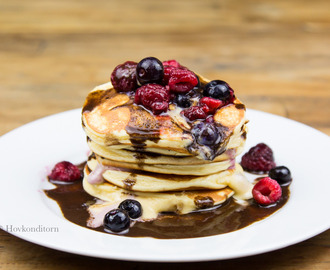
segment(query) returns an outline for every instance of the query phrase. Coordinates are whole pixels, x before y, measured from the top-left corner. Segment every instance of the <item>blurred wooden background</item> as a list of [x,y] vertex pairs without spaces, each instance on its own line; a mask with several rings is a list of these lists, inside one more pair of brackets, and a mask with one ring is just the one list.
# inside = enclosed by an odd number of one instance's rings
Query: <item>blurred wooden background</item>
[[[128,60],[138,61],[147,56],[155,56],[163,60],[174,59],[211,79],[222,79],[228,82],[248,107],[284,116],[302,122],[330,135],[330,2],[326,0],[305,1],[301,0],[290,1],[286,0],[271,1],[253,0],[169,0],[165,1],[109,0],[30,0],[0,0],[0,135],[35,119],[81,106],[87,93],[96,85],[107,81],[113,68],[118,64]],[[187,268],[191,269],[223,267],[229,269],[330,269],[330,235],[329,231],[297,245],[277,251],[252,257],[220,262],[185,264],[151,264],[102,260],[68,254],[33,245],[0,231],[0,269],[33,269],[37,267],[52,269],[84,269],[109,265],[113,269],[148,269]]]

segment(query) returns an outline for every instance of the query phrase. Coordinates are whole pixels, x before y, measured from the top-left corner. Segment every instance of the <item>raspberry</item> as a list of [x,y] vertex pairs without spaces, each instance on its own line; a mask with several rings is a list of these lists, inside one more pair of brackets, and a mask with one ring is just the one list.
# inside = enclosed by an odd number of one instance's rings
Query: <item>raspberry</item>
[[200,105],[206,105],[208,108],[208,113],[210,114],[214,114],[216,110],[225,104],[226,103],[221,100],[216,99],[209,97],[203,97],[200,101]]
[[135,90],[137,86],[136,71],[137,63],[132,61],[128,61],[124,63],[117,66],[113,71],[111,75],[111,82],[114,88],[119,92],[127,92]]
[[177,68],[171,65],[164,65],[164,74],[163,81],[165,85],[168,85],[170,77],[171,71]]
[[205,119],[207,115],[204,111],[202,107],[198,106],[193,106],[189,108],[182,111],[181,113],[187,118],[191,121],[193,121],[197,119]]
[[266,177],[262,179],[253,187],[252,194],[254,199],[258,204],[263,205],[268,205],[272,204],[276,202],[281,198],[282,192],[281,188],[277,181],[274,180],[268,177]]
[[54,167],[51,173],[48,177],[50,178],[48,179],[66,182],[72,182],[81,179],[82,176],[80,171],[78,167],[67,161],[63,161],[58,163],[54,166]]
[[157,115],[163,112],[166,112],[168,108],[170,97],[169,90],[162,86],[157,84],[146,84],[136,90],[134,103],[143,105],[146,108],[150,110],[156,115]]
[[241,164],[244,169],[248,171],[255,172],[267,172],[271,169],[275,167],[276,165],[274,161],[273,152],[270,147],[263,143],[260,143],[250,149],[247,153],[243,155],[241,162]]
[[162,62],[165,67],[165,65],[170,66],[172,66],[176,68],[180,68],[181,67],[180,63],[179,63],[175,60],[166,60],[168,61],[164,61]]
[[180,69],[179,68],[171,70],[170,75],[168,82],[171,91],[177,93],[186,93],[193,89],[198,83],[198,80],[196,76],[192,71],[185,69]]

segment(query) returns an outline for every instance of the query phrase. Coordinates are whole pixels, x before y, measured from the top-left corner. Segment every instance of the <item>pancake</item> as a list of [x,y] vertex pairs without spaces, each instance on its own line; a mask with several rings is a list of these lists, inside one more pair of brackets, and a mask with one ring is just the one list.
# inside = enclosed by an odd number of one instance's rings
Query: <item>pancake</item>
[[[87,143],[90,149],[96,154],[107,159],[122,162],[134,163],[138,164],[143,161],[144,164],[148,164],[185,165],[209,164],[211,163],[207,160],[202,159],[197,156],[179,154],[175,152],[171,151],[165,151],[162,153],[157,152],[157,150],[151,148],[145,149],[141,149],[138,153],[134,147],[127,147],[123,148],[115,147],[105,147],[98,144],[94,142],[89,139]],[[225,161],[225,160],[232,159],[241,154],[244,148],[245,140],[240,140],[240,144],[236,148],[232,148],[227,150],[212,161],[216,162]],[[241,133],[241,136],[245,131],[244,129]]]
[[88,207],[88,210],[91,214],[91,219],[89,220],[89,224],[95,227],[101,226],[105,214],[112,209],[117,207],[124,199],[136,199],[141,203],[143,210],[143,214],[139,220],[151,220],[157,218],[158,214],[162,212],[174,212],[178,214],[186,214],[194,211],[216,206],[224,202],[234,195],[234,191],[227,187],[222,189],[216,190],[177,192],[168,192],[164,193],[158,192],[146,192],[128,191],[117,186],[106,182],[96,185],[89,184],[87,180],[89,171],[85,168],[85,176],[83,180],[83,186],[86,192],[87,192],[93,196],[102,200]]

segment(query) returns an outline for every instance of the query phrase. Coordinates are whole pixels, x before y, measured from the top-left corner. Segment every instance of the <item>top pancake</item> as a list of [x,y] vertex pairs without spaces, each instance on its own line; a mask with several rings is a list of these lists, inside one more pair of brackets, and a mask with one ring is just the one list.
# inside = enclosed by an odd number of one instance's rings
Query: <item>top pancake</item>
[[[155,115],[144,108],[133,103],[134,97],[127,93],[117,93],[110,82],[96,87],[88,94],[82,112],[82,119],[84,130],[91,141],[103,147],[110,149],[128,149],[142,151],[146,151],[168,155],[195,156],[202,159],[211,160],[222,153],[227,149],[240,147],[245,140],[246,129],[245,124],[245,106],[236,98],[234,104],[230,104],[219,109],[214,115],[214,119],[222,136],[221,142],[212,148],[199,145],[195,140],[190,131],[191,126],[180,113],[181,109],[174,104],[170,104],[168,112],[160,115]],[[199,76],[201,81],[205,80]]]

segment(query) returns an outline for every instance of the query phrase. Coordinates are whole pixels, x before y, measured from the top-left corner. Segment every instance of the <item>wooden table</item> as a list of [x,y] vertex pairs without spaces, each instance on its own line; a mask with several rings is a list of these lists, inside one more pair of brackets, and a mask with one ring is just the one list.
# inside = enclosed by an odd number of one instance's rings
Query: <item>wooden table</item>
[[[302,122],[330,135],[330,6],[328,0],[300,1],[262,1],[170,0],[166,1],[102,0],[87,1],[69,0],[10,0],[0,0],[0,135],[35,119],[81,106],[86,95],[92,87],[107,81],[112,70],[116,65],[129,59],[137,61],[147,56],[155,56],[163,60],[173,58],[208,78],[227,80],[248,107],[270,112]],[[0,230],[0,269],[94,269],[107,267],[114,269],[213,269],[330,269],[330,230],[311,239],[274,252],[240,259],[202,263],[169,264],[139,263],[97,259],[60,252],[31,244]]]

